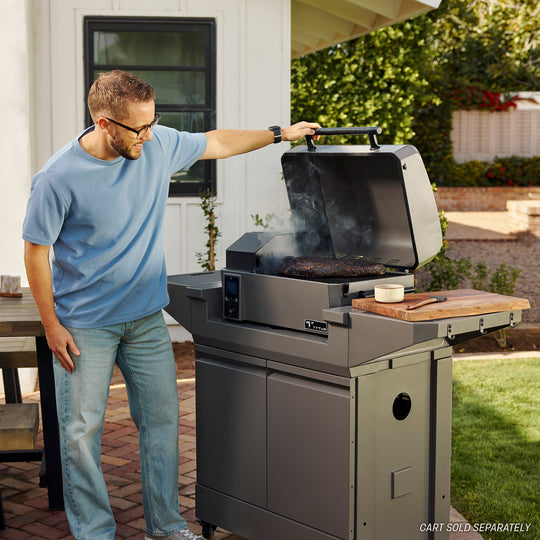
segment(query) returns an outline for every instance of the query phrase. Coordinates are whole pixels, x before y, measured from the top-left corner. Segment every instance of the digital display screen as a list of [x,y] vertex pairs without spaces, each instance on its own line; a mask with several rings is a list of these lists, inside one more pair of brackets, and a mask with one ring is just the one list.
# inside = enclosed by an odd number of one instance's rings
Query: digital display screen
[[238,278],[228,276],[227,278],[226,276],[226,293],[227,295],[238,296],[239,288],[239,283]]

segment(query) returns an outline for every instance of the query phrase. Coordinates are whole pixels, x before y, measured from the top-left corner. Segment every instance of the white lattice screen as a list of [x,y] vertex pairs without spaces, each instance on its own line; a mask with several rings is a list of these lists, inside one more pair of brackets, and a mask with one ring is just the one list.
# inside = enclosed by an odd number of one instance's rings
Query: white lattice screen
[[497,156],[509,156],[513,155],[528,157],[540,155],[540,93],[534,93],[531,97],[535,98],[538,103],[518,102],[518,108],[503,112],[492,112],[473,110],[454,111],[452,119],[452,130],[451,135],[454,157],[458,163],[473,160],[489,160]]

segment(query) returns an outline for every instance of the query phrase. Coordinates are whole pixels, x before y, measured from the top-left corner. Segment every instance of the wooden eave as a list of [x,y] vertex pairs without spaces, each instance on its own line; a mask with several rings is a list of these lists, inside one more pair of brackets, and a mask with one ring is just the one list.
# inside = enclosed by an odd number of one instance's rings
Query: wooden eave
[[438,7],[442,0],[291,0],[291,55],[293,59],[363,35],[382,27],[389,26],[429,11]]

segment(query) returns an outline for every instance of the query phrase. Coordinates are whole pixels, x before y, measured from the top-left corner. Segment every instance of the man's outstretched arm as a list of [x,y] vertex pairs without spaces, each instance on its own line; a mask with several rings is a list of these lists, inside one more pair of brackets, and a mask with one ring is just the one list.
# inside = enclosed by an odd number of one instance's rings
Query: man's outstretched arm
[[[225,158],[240,154],[246,153],[266,146],[274,142],[274,135],[273,131],[267,130],[238,130],[220,129],[205,133],[207,140],[207,148],[201,159],[216,159]],[[300,122],[291,126],[281,129],[281,136],[283,141],[296,141],[307,135],[314,135],[314,130],[321,127],[318,123]]]

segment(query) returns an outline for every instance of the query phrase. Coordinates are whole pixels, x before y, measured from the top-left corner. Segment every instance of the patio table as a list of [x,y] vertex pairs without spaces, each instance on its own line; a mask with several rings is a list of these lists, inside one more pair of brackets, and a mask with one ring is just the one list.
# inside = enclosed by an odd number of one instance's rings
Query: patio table
[[[0,297],[0,338],[35,338],[35,352],[26,350],[16,352],[8,345],[3,348],[0,341],[0,365],[11,371],[9,377],[14,383],[6,389],[6,402],[20,402],[21,398],[16,368],[32,365],[33,361],[37,363],[42,417],[44,446],[43,453],[45,467],[42,467],[42,486],[45,482],[48,489],[49,509],[54,510],[64,510],[60,456],[59,437],[52,358],[52,354],[47,344],[44,331],[36,304],[29,288],[22,288],[22,297]],[[0,452],[0,461],[30,461],[40,458],[36,454],[36,450],[13,450]]]

